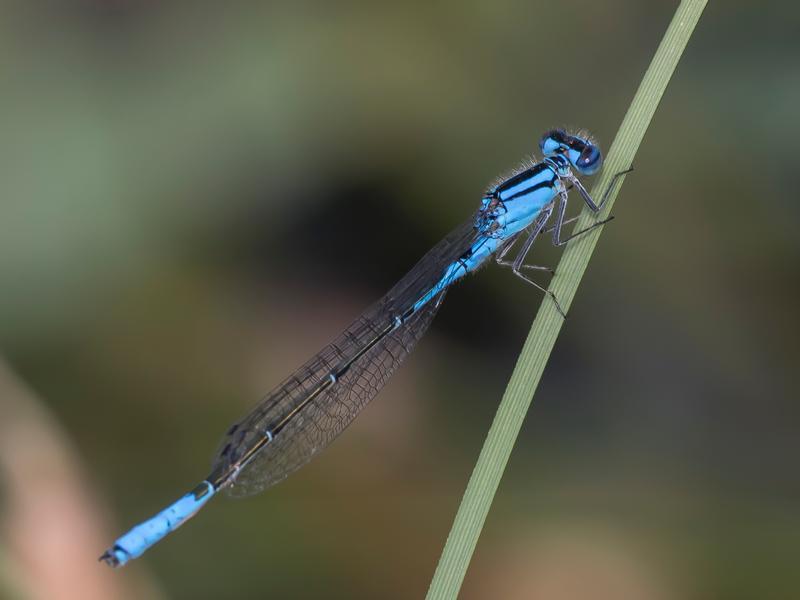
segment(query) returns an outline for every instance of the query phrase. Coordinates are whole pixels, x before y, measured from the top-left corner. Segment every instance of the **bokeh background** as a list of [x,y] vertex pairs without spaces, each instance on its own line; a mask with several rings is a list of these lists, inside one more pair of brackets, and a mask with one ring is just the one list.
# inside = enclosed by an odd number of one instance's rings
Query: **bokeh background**
[[[607,149],[677,2],[351,2],[55,1],[5,0],[0,27],[0,596],[11,598],[419,598],[425,592],[473,464],[541,297],[506,272],[490,267],[452,290],[430,333],[381,395],[330,449],[290,479],[256,498],[214,501],[190,524],[119,573],[95,562],[118,534],[175,499],[203,476],[221,433],[266,391],[333,337],[475,207],[486,184],[535,149],[542,130],[562,124],[589,127]],[[799,588],[800,516],[798,369],[798,216],[796,173],[800,84],[797,3],[711,2],[663,99],[576,299],[512,457],[462,590],[462,598],[784,599]],[[542,244],[536,261],[554,265],[559,255]]]

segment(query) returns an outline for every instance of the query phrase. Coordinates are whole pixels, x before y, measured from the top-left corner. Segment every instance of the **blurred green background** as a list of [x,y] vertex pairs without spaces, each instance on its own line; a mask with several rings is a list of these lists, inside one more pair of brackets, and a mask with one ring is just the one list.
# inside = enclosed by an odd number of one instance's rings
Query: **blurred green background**
[[[267,390],[320,348],[396,281],[431,245],[474,210],[487,183],[534,151],[542,131],[557,125],[587,126],[607,149],[677,2],[321,2],[4,1],[0,25],[0,347],[6,366],[0,382],[0,596],[12,598],[417,598],[424,595],[475,459],[541,297],[507,272],[490,267],[453,290],[427,337],[381,395],[328,451],[281,485],[251,499],[214,501],[196,520],[121,572],[112,572],[94,561],[112,540],[202,479],[221,433]],[[462,598],[775,599],[793,597],[799,586],[800,512],[797,300],[800,250],[796,177],[800,83],[797,3],[711,2],[659,108],[576,299],[513,454],[462,590]],[[554,265],[559,254],[541,244],[536,262]]]

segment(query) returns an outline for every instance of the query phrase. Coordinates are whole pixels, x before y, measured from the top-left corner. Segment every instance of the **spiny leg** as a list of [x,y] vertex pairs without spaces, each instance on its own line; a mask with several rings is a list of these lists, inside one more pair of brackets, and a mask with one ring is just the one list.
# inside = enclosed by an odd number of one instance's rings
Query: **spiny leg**
[[[499,257],[498,263],[502,266],[510,266],[513,273],[527,283],[532,285],[543,293],[551,298],[556,308],[561,316],[566,319],[565,313],[553,292],[545,288],[524,274],[521,269],[527,266],[523,264],[527,254],[530,250],[536,238],[540,234],[551,214],[552,208],[544,211],[535,222],[529,235],[512,263],[506,261],[502,261],[502,256]],[[502,252],[503,257],[508,250],[504,248],[505,252]]]
[[573,176],[569,187],[560,193],[559,213],[555,225],[544,231],[548,232],[553,231],[553,243],[557,246],[561,246],[573,239],[581,235],[614,219],[614,216],[610,216],[606,219],[599,221],[580,231],[574,233],[562,240],[560,238],[563,225],[577,220],[579,216],[564,220],[568,195],[568,191],[573,187],[576,187],[587,205],[595,212],[599,212],[605,203],[619,178],[633,171],[633,165],[630,168],[616,173],[613,177],[608,187],[604,193],[599,203],[595,204],[590,194],[578,179]]
[[617,172],[613,177],[608,187],[600,199],[599,203],[595,203],[588,191],[576,176],[570,175],[569,180],[579,192],[586,204],[595,212],[599,212],[602,208],[615,186],[617,181],[623,176],[633,171],[634,170],[633,165],[627,169]]
[[[552,232],[556,229],[556,225],[552,225],[547,227],[542,230],[542,234],[547,234]],[[580,215],[567,219],[562,222],[562,226],[576,221],[579,219]],[[567,188],[567,192],[568,190],[571,188]]]
[[566,238],[562,240],[561,237],[562,228],[565,223],[564,218],[568,201],[568,192],[562,189],[559,193],[560,198],[556,223],[553,228],[553,244],[558,247],[562,246],[571,240],[593,229],[613,220],[613,216],[603,220],[596,222],[582,230],[572,234]]
[[634,171],[633,164],[629,168],[619,171],[613,176],[611,181],[605,192],[604,192],[598,205],[598,210],[600,210],[607,200],[612,191],[615,187],[618,180],[622,177]]
[[[504,258],[515,244],[517,240],[521,239],[520,234],[517,234],[504,246],[495,257],[495,261],[499,266],[508,267],[513,267],[514,263],[515,262],[504,260]],[[524,269],[545,271],[552,275],[556,272],[551,268],[546,266],[523,264],[525,265],[521,265],[520,269]]]

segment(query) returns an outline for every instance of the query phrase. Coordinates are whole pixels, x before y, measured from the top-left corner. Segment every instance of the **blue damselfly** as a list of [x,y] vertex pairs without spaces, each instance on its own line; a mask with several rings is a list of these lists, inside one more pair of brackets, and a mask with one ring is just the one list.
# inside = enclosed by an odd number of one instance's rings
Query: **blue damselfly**
[[[559,245],[608,221],[600,221],[568,237],[562,237],[569,190],[574,187],[588,206],[598,213],[608,194],[596,203],[576,175],[593,175],[603,166],[600,149],[588,136],[557,129],[544,134],[540,142],[543,160],[529,163],[495,182],[486,192],[476,213],[429,251],[388,293],[359,317],[340,336],[266,395],[253,410],[228,430],[215,457],[210,475],[198,486],[169,507],[122,536],[100,558],[113,566],[120,566],[137,557],[196,513],[220,489],[235,497],[254,494],[278,482],[310,460],[344,430],[379,391],[428,328],[450,286],[494,257],[497,263],[549,295],[563,316],[563,312],[554,296],[528,276],[528,270],[550,270],[524,262],[535,240],[544,231],[552,231],[553,244]],[[513,261],[505,259],[517,242],[522,242]],[[549,230],[544,228],[555,211],[555,223]]]

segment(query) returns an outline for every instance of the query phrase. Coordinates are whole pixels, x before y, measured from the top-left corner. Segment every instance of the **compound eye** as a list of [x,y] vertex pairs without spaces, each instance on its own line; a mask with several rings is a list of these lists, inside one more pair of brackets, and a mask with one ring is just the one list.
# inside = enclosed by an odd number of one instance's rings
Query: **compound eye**
[[582,151],[576,163],[576,167],[582,174],[591,175],[598,171],[602,164],[602,155],[599,149],[595,146],[590,144]]
[[555,154],[565,152],[568,138],[568,134],[562,129],[554,129],[544,134],[540,141],[540,149],[545,156],[551,156]]

